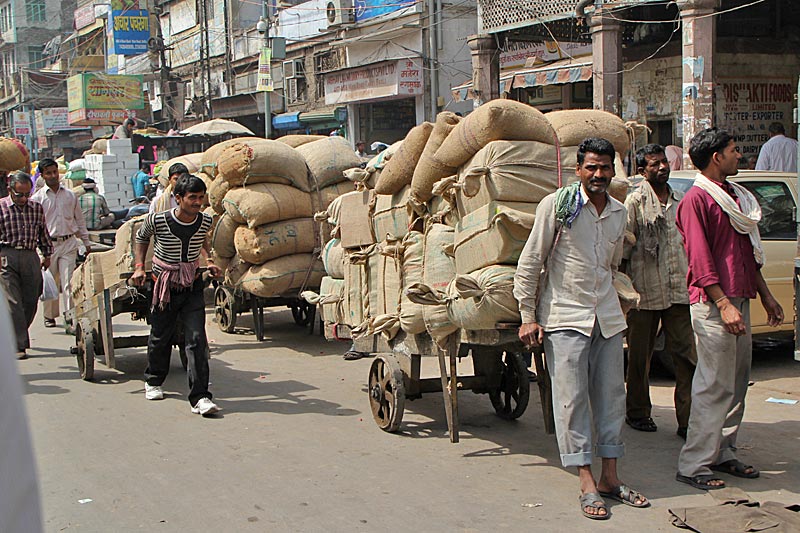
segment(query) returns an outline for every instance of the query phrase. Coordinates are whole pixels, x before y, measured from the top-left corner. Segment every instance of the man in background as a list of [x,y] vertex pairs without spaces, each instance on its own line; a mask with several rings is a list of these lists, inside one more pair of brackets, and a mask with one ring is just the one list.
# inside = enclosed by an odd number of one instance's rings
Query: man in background
[[85,193],[79,197],[78,201],[83,214],[87,229],[92,230],[96,230],[105,229],[111,227],[115,219],[115,215],[110,210],[104,197],[97,193],[96,184],[92,178],[85,178],[82,185]]
[[131,139],[135,125],[135,121],[130,118],[126,118],[121,125],[116,128],[112,138],[117,139]]
[[772,122],[768,128],[770,138],[762,147],[757,161],[755,169],[760,170],[797,173],[797,150],[798,145],[796,140],[786,137],[784,125],[779,122]]
[[150,164],[146,163],[142,163],[139,170],[134,175],[131,180],[135,197],[141,197],[146,196],[146,189],[150,179],[149,170],[150,172]]
[[175,163],[169,167],[169,179],[168,184],[165,188],[160,190],[152,200],[149,208],[150,212],[158,212],[172,209],[178,206],[178,202],[173,193],[176,184],[179,177],[184,174],[189,174],[188,169],[183,163]]
[[370,156],[366,153],[366,145],[365,141],[361,140],[360,140],[356,142],[355,147],[355,153],[358,157],[362,158],[366,158]]

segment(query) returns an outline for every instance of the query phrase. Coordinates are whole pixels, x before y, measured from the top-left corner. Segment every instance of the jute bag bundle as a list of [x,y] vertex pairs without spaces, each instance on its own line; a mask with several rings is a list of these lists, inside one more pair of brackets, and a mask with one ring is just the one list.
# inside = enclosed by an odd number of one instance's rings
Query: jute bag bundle
[[343,172],[344,176],[358,190],[363,188],[370,189],[374,189],[378,177],[380,172],[373,169],[362,168],[358,167],[359,168],[352,168]]
[[435,158],[435,154],[445,139],[459,122],[461,118],[453,112],[445,111],[438,114],[434,126],[414,171],[411,183],[411,197],[416,205],[420,206],[431,199],[433,186],[437,181],[455,173],[457,168],[443,164]]
[[534,107],[511,100],[499,99],[483,104],[458,123],[453,130],[445,139],[434,155],[438,162],[457,169],[488,143],[497,140],[532,140],[555,144],[554,132],[544,115]]
[[295,254],[277,258],[260,265],[251,266],[239,282],[241,289],[250,294],[266,298],[282,296],[290,292],[308,287],[318,287],[325,274],[323,266],[319,260],[315,260],[312,254]]
[[201,158],[199,170],[204,172],[213,178],[218,177],[218,169],[217,171],[218,160],[223,151],[227,148],[243,141],[248,141],[252,142],[265,141],[266,139],[247,137],[240,137],[231,139],[214,144],[203,153]]
[[422,233],[415,231],[411,231],[402,240],[403,252],[401,264],[402,274],[402,283],[400,309],[400,326],[403,331],[409,334],[419,334],[426,331],[423,313],[423,306],[410,300],[407,294],[407,290],[410,286],[423,282],[424,238]]
[[90,152],[96,154],[107,154],[107,145],[108,147],[107,139],[98,139],[93,142],[91,147]]
[[212,237],[217,224],[219,221],[219,215],[215,213],[211,207],[207,207],[203,212],[207,214],[212,217],[212,225],[208,232],[206,236],[205,241],[206,246],[210,249],[212,248]]
[[239,256],[236,254],[231,258],[230,258],[224,274],[224,281],[227,286],[233,287],[237,287],[241,279],[250,269],[251,265],[245,261]]
[[238,227],[235,232],[234,242],[237,253],[246,261],[254,265],[258,265],[281,256],[313,252],[315,245],[315,235],[316,229],[312,218],[296,218],[298,219],[283,220],[252,228],[243,225]]
[[361,164],[361,160],[356,154],[345,139],[338,137],[326,137],[297,147],[296,151],[304,159],[313,178],[311,189],[323,188],[329,185],[346,181],[343,171],[357,167]]
[[470,330],[478,330],[495,329],[497,323],[520,323],[520,318],[517,302],[513,295],[514,277],[516,270],[515,266],[492,265],[466,275],[458,275],[449,285],[446,292],[446,303],[449,319],[460,328]]
[[227,193],[231,188],[230,183],[225,180],[222,176],[217,176],[212,182],[210,187],[207,190],[209,204],[216,213],[221,214],[224,212],[223,201]]
[[319,294],[309,291],[303,291],[300,296],[312,305],[319,305],[321,309],[321,318],[324,323],[329,324],[337,324],[342,322],[342,307],[345,284],[343,279],[337,279],[327,276],[322,278],[320,285]]
[[321,135],[287,135],[280,137],[276,140],[294,148],[319,140],[327,138],[327,136]]
[[378,292],[377,308],[370,323],[371,334],[381,334],[389,340],[393,339],[400,330],[400,318],[402,275],[402,266],[403,244],[400,240],[383,241],[378,247],[379,257],[377,264],[378,272],[370,271],[370,279],[377,279],[376,288]]
[[218,256],[230,258],[236,255],[236,251],[234,241],[236,229],[240,226],[228,213],[221,215],[212,233],[211,242],[212,249]]
[[181,163],[185,165],[190,174],[194,174],[201,169],[201,163],[204,153],[192,153],[173,158],[164,163],[161,167],[157,176],[158,181],[162,187],[166,187],[169,182],[169,168],[176,163]]
[[313,215],[310,195],[291,186],[268,183],[262,183],[242,188],[231,189],[225,196],[223,200],[223,206],[226,213],[239,223],[246,224],[252,228],[281,220],[310,217]]
[[375,190],[377,194],[394,194],[411,183],[415,169],[433,129],[433,123],[425,122],[410,130],[397,151],[385,165],[376,183]]
[[344,279],[344,266],[345,252],[341,245],[340,239],[332,239],[323,246],[321,257],[326,273],[330,276],[337,279]]
[[373,244],[362,248],[349,250],[347,257],[351,264],[360,267],[361,271],[360,286],[353,289],[361,292],[362,316],[362,321],[351,329],[354,340],[372,334],[371,325],[372,319],[377,313],[379,299],[378,278],[380,256],[377,244]]
[[341,195],[333,200],[327,208],[314,214],[314,220],[319,224],[320,238],[320,242],[324,245],[332,239],[340,237],[341,231],[339,223],[339,216],[341,208]]
[[10,172],[18,170],[30,171],[30,157],[27,148],[19,141],[15,139],[0,137],[0,170],[4,170]]
[[319,191],[312,190],[310,194],[311,196],[312,208],[315,213],[326,210],[336,198],[354,190],[354,184],[347,181],[344,181],[339,183],[333,184],[320,189]]
[[261,183],[273,183],[293,186],[300,190],[308,192],[310,188],[306,163],[301,154],[297,150],[277,141],[259,139],[251,141],[242,141],[226,148],[219,156],[217,160],[217,171],[233,186],[240,186]]
[[[117,267],[120,275],[131,273],[135,270],[135,236],[144,221],[144,215],[126,221],[117,231],[115,237],[115,252],[117,260]],[[145,264],[146,271],[152,270],[153,240],[151,239],[146,255]]]
[[506,202],[491,202],[485,206],[465,216],[456,224],[454,245],[456,270],[461,274],[467,274],[490,265],[503,264],[516,264],[532,228],[537,204]]
[[342,307],[343,315],[343,323],[353,328],[362,324],[365,318],[364,311],[364,296],[363,292],[364,280],[364,265],[356,263],[350,260],[350,254],[345,252],[344,265],[344,277],[345,287],[344,298]]
[[620,117],[605,111],[590,109],[553,111],[544,115],[557,135],[561,146],[579,146],[583,140],[590,137],[597,137],[606,139],[611,142],[618,154],[624,154],[628,151],[630,144],[627,128]]
[[388,238],[391,240],[396,239],[400,239],[407,234],[409,225],[408,203],[410,195],[410,187],[406,186],[393,195],[376,195],[372,223],[376,240],[380,241]]
[[211,256],[213,261],[224,273],[227,269],[230,263],[232,258],[224,258],[216,254],[212,249]]

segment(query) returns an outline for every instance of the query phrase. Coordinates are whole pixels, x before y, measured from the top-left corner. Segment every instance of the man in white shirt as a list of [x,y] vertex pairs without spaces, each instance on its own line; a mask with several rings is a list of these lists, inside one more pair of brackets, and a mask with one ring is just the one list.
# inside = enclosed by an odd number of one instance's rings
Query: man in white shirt
[[761,170],[797,173],[797,156],[798,144],[796,140],[785,136],[785,129],[782,123],[778,122],[773,122],[769,127],[770,138],[762,147],[756,165],[756,170]]
[[370,156],[366,153],[366,145],[365,141],[361,140],[360,140],[356,142],[355,147],[355,153],[358,157],[362,158],[366,158]]
[[[625,411],[625,391],[623,371],[623,333],[627,325],[612,281],[612,271],[616,270],[622,257],[626,217],[625,207],[606,193],[614,173],[615,147],[606,139],[588,138],[578,148],[576,174],[581,180],[545,197],[539,205],[533,228],[520,257],[514,283],[514,295],[518,301],[523,324],[519,331],[519,339],[528,346],[543,344],[552,379],[552,394],[556,433],[563,467],[577,467],[581,486],[580,507],[585,517],[596,520],[610,518],[603,496],[636,507],[650,506],[646,497],[622,483],[617,474],[617,459],[625,453],[621,434]],[[592,474],[593,444],[597,455],[602,458],[602,472],[597,482]],[[593,443],[593,425],[597,443]]]
[[[71,288],[71,278],[76,265],[77,255],[82,243],[86,254],[91,253],[91,244],[84,217],[77,198],[71,190],[61,185],[57,162],[50,158],[43,158],[38,167],[46,185],[32,196],[31,200],[42,205],[45,213],[45,222],[53,244],[53,252],[49,269],[60,286],[60,299],[44,301],[43,309],[45,327],[56,327],[56,319],[59,314],[59,302],[64,313],[73,307]],[[65,317],[65,326],[70,333],[72,325]]]

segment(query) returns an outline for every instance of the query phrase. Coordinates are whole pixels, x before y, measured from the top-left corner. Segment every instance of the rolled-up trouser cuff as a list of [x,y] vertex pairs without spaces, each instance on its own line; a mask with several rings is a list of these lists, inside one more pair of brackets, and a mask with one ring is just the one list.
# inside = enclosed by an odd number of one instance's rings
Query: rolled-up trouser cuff
[[609,445],[597,444],[595,447],[595,453],[598,457],[605,458],[619,458],[624,456],[625,450],[624,444],[613,445]]
[[565,454],[561,454],[561,459],[563,467],[574,467],[592,465],[592,452],[579,452],[577,453]]

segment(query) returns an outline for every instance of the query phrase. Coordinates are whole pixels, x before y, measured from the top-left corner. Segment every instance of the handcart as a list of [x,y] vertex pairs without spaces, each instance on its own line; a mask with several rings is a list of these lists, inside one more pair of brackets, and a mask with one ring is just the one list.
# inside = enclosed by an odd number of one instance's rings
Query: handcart
[[299,297],[299,293],[276,297],[264,298],[246,292],[239,288],[235,288],[220,284],[215,290],[214,299],[215,318],[220,331],[227,333],[233,333],[236,327],[238,316],[243,313],[252,312],[255,334],[258,341],[264,341],[264,309],[270,307],[287,307],[291,309],[293,318],[296,324],[300,326],[310,326],[313,330],[316,313],[316,306],[310,304]]
[[[75,329],[76,345],[70,349],[76,357],[81,378],[88,381],[93,379],[95,359],[96,355],[103,355],[107,367],[111,369],[115,368],[115,349],[147,346],[149,335],[141,335],[119,336],[114,334],[112,318],[123,313],[131,313],[133,319],[149,321],[152,298],[153,281],[148,276],[142,288],[129,285],[127,279],[121,280],[97,294],[78,303],[68,313],[68,318],[72,318]],[[188,363],[182,326],[179,327],[173,339],[173,346],[178,346],[182,366],[186,369]]]
[[[459,442],[458,405],[458,390],[469,390],[477,394],[488,394],[497,415],[505,420],[514,420],[524,413],[529,403],[530,385],[523,353],[529,350],[517,338],[518,324],[497,324],[494,330],[470,331],[460,330],[448,337],[445,349],[441,349],[427,334],[409,335],[401,331],[391,342],[378,335],[366,337],[354,341],[356,350],[375,354],[368,376],[368,396],[374,420],[381,429],[388,432],[398,432],[403,417],[405,401],[418,399],[425,393],[442,392],[451,443]],[[549,375],[541,349],[533,351],[545,427],[548,434],[554,434],[554,425]],[[434,355],[438,358],[440,377],[421,378],[421,357]],[[327,324],[325,331],[327,339],[346,339],[350,337],[349,327],[338,324]],[[473,357],[474,375],[458,375],[457,361],[468,355]]]

